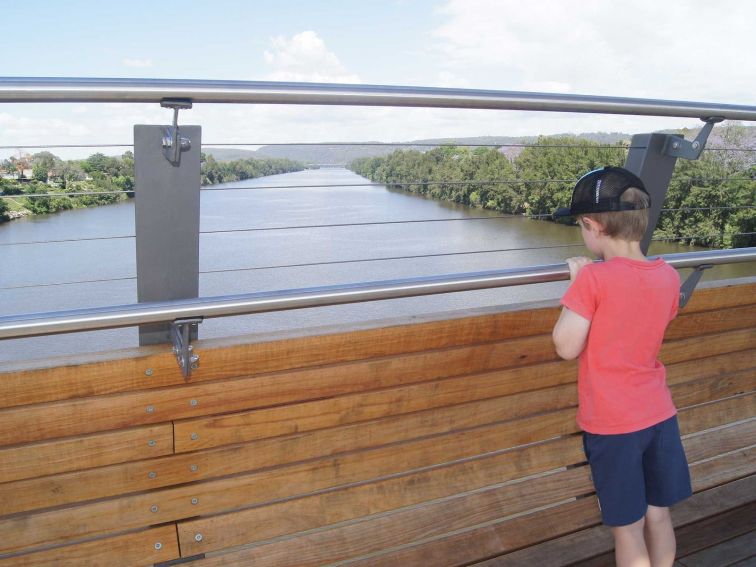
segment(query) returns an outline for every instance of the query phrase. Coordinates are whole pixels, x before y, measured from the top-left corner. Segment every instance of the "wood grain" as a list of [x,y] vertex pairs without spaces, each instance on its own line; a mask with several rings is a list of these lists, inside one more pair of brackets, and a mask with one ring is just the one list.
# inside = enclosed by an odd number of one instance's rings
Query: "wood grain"
[[129,534],[31,553],[0,560],[0,567],[72,567],[76,566],[99,567],[121,567],[146,566],[179,558],[179,549],[175,527],[168,525]]
[[99,467],[107,465],[173,454],[173,427],[169,424],[161,424],[118,431],[17,446],[0,450],[0,483],[49,475],[64,472]]

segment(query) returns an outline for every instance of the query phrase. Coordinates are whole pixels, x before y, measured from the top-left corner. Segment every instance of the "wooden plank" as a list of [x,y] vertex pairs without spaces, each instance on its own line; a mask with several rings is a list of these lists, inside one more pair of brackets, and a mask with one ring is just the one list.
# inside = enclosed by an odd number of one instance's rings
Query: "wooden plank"
[[756,446],[743,449],[706,461],[694,464],[690,468],[693,488],[696,492],[751,475],[756,471]]
[[[527,541],[547,534],[575,530],[596,519],[598,510],[595,498],[585,498],[519,518],[495,522],[446,537],[432,539],[428,542],[373,557],[362,558],[381,545],[386,549],[392,546],[393,536],[402,537],[401,528],[398,522],[393,523],[377,520],[360,522],[223,554],[213,554],[196,563],[202,567],[233,565],[275,566],[279,567],[292,566],[305,567],[347,561],[349,565],[400,565],[404,567],[432,565],[436,567],[464,564],[472,559],[493,555],[502,549],[527,545]],[[376,527],[377,524],[388,529],[394,528],[388,534]],[[440,528],[438,520],[431,528]]]
[[[0,484],[0,508],[7,514],[152,489],[293,463],[297,461],[317,458],[420,438],[420,440],[400,448],[379,449],[378,462],[387,461],[387,471],[394,471],[403,458],[408,468],[422,467],[572,433],[578,430],[574,420],[575,410],[571,408],[529,418],[501,422],[446,437],[437,436],[462,427],[473,427],[486,419],[487,411],[507,413],[507,403],[492,401],[484,407],[477,403],[368,423],[299,434],[287,437],[212,450],[166,457],[35,479]],[[374,469],[376,476],[392,473]],[[510,407],[517,405],[517,399],[507,402]],[[391,462],[392,453],[397,459],[396,463]],[[409,457],[403,456],[405,452],[414,452]],[[545,403],[554,403],[545,396]],[[347,474],[343,464],[340,472]],[[422,438],[432,436],[430,441]]]
[[[390,418],[373,423],[359,424],[326,430],[296,434],[290,437],[254,442],[248,444],[166,457],[0,485],[0,508],[11,513],[158,488],[289,463],[300,459],[313,458],[366,448],[372,445],[402,441],[414,436],[437,435],[457,428],[473,426],[475,421],[497,411],[503,416],[509,411],[504,402],[490,401],[481,406],[476,403],[400,417]],[[679,414],[681,430],[688,434],[747,419],[754,414],[755,396],[741,396],[683,410]],[[512,445],[575,432],[574,409],[566,409],[540,417],[490,427],[506,431],[496,445],[500,450],[507,438]],[[452,453],[437,456],[441,462],[476,453]],[[513,438],[510,434],[513,427],[520,428],[524,434]],[[523,398],[513,398],[508,403],[516,409]],[[459,443],[468,443],[463,436]]]
[[[196,341],[195,348],[201,355],[202,365],[190,376],[191,383],[216,380],[330,364],[487,342],[548,333],[559,313],[556,307],[533,309],[526,305],[506,307],[489,314],[454,318],[446,314],[445,319],[421,323],[412,322],[371,329],[335,333],[332,327],[327,335],[298,337],[271,341],[269,335],[235,338],[248,343],[221,347],[224,341]],[[97,355],[97,362],[72,363],[61,357],[41,362],[46,368],[29,368],[0,373],[0,407],[7,407],[159,387],[174,386],[186,383],[171,353],[162,348],[150,347],[137,350],[150,353],[144,356],[116,352]],[[149,369],[153,372],[149,376],[144,373]]]
[[[729,565],[756,553],[756,520],[756,502],[752,502],[746,505],[675,530],[678,542],[678,560],[681,564],[691,567],[717,567],[723,565]],[[743,548],[737,549],[747,540],[750,544],[744,548],[750,552],[742,555]]]
[[721,354],[751,349],[756,347],[756,328],[750,328],[721,333],[665,342],[662,346],[660,353],[660,359],[665,365],[688,360],[702,359]]
[[722,375],[748,369],[756,368],[756,348],[741,351],[729,352],[724,354],[672,364],[666,366],[668,385],[672,386],[679,383],[695,380],[709,376]]
[[675,405],[678,409],[727,398],[740,394],[753,392],[756,387],[756,369],[750,368],[742,371],[721,375],[716,375],[689,382],[676,384],[670,388]]
[[[751,520],[751,531],[743,535],[736,537],[703,551],[681,558],[680,562],[687,567],[720,567],[724,565],[732,565],[743,560],[753,559],[753,563],[756,563],[756,535],[755,526]],[[756,508],[750,510],[752,519],[756,513]],[[743,518],[742,521],[747,521],[747,518]]]
[[173,453],[173,428],[171,424],[161,424],[118,431],[12,447],[0,450],[0,483],[107,465],[156,457]]
[[121,567],[146,566],[179,558],[179,547],[174,525],[170,525],[148,529],[144,531],[57,548],[23,555],[0,559],[0,567],[72,567],[85,565],[89,567]]
[[747,394],[697,406],[682,409],[678,414],[681,435],[686,435],[697,431],[701,431],[715,427],[748,419],[756,415],[756,394]]
[[[541,388],[575,381],[577,372],[574,364],[561,362],[540,364],[482,374],[470,375],[383,390],[297,404],[175,422],[176,451],[181,452],[248,441],[296,432],[373,419],[457,403]],[[706,359],[670,365],[667,370],[670,383],[678,384],[706,377],[719,376],[723,373],[756,366],[756,350],[722,355]],[[734,391],[734,385],[717,382],[721,391]]]
[[753,328],[756,320],[756,303],[727,309],[719,309],[683,315],[673,320],[669,325],[665,334],[665,340],[672,340],[697,336],[741,328]]
[[[608,528],[601,524],[590,528],[557,538],[476,564],[477,567],[511,567],[523,565],[548,565],[557,567],[575,564],[603,566],[613,564],[613,555],[609,552],[614,546],[613,538]],[[685,526],[701,521],[727,510],[736,509],[749,501],[756,490],[756,477],[750,477],[695,494],[690,498],[672,507],[672,515],[678,539],[678,547],[684,550],[686,538]]]
[[[420,504],[424,505],[392,516],[387,520],[377,520],[374,528],[386,538],[392,531],[391,542],[396,546],[402,538],[415,537],[421,532],[426,538],[434,531],[448,532],[470,524],[480,523],[594,491],[585,466],[515,483],[505,481],[554,469],[582,458],[582,448],[578,442],[563,440],[527,447],[510,452],[389,479],[224,515],[181,522],[178,527],[182,551],[193,555],[261,541]],[[198,542],[195,537],[199,532],[204,537]]]
[[[193,385],[7,409],[0,411],[0,445],[40,441],[51,437],[70,436],[161,422],[168,420],[194,417],[314,399],[368,389],[375,389],[420,380],[414,373],[407,377],[398,366],[396,372],[387,371],[387,361],[373,361],[373,374],[341,374],[334,368],[321,368],[292,374],[263,376],[209,384]],[[756,345],[756,329],[746,329],[698,338],[668,342],[662,349],[666,364],[744,350]],[[550,360],[555,356],[550,336],[537,336],[497,344],[491,356],[512,364]],[[199,402],[192,406],[191,400]]]
[[[254,473],[165,489],[72,507],[12,516],[0,520],[0,552],[7,552],[48,543],[60,543],[117,530],[133,529],[192,517],[219,513],[357,482],[361,482],[467,458],[542,439],[556,437],[575,427],[573,409],[523,419],[379,448],[262,470]],[[208,463],[218,470],[249,467],[248,463],[229,457],[228,461]],[[579,446],[579,436],[569,438]]]
[[725,427],[703,431],[687,437],[683,439],[687,459],[690,464],[725,453],[756,444],[756,417],[748,421]]
[[575,383],[575,364],[547,363],[519,368],[458,377],[321,400],[175,422],[176,452],[189,451],[336,426],[437,408],[555,386]]
[[703,282],[698,285],[688,304],[681,310],[681,314],[694,313],[692,312],[723,309],[740,305],[753,303],[756,296],[756,284],[751,277],[750,281],[736,280],[713,282]]
[[[424,353],[410,360],[401,357],[345,366],[325,367],[292,373],[236,379],[231,381],[160,389],[0,410],[0,445],[31,442],[53,437],[70,436],[147,424],[301,401],[422,381],[443,376],[467,373],[471,371],[466,364],[475,352],[461,353],[455,366],[450,366],[447,356],[436,358],[435,353]],[[549,336],[537,336],[485,346],[477,355],[495,369],[525,363],[554,360],[556,356]]]

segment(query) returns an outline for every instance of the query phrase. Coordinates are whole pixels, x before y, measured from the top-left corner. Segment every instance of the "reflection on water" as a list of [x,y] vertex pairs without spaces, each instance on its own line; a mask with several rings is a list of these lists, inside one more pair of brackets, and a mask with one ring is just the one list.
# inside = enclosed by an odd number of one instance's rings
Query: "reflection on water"
[[[453,205],[372,186],[358,186],[367,180],[342,168],[298,172],[219,186],[201,192],[200,295],[209,296],[557,263],[570,255],[585,254],[577,228],[515,217],[499,218],[497,213]],[[3,268],[0,274],[0,289],[0,301],[1,315],[134,303],[136,295],[134,238],[120,238],[134,234],[133,202],[38,217],[31,217],[0,225],[0,243],[69,240],[65,242],[0,246]],[[558,297],[566,287],[565,281],[535,285],[210,320],[200,326],[201,338],[284,330],[495,305]],[[0,342],[0,359],[24,359],[137,345],[136,329],[115,330]],[[751,263],[709,269],[706,277],[719,279],[756,274],[756,267]],[[691,247],[659,243],[652,246],[651,254],[690,251]],[[302,188],[253,189],[273,185],[298,185]],[[390,223],[316,228],[312,225],[348,225],[352,223]],[[350,184],[357,186],[310,187],[306,185]],[[63,282],[89,282],[66,285],[50,285]]]

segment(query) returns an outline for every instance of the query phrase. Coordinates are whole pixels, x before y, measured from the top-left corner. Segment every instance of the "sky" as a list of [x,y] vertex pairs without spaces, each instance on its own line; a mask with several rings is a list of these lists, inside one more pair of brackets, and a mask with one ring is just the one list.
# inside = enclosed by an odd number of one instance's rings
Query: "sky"
[[[134,0],[115,2],[108,0],[3,0],[0,75],[7,77],[108,77],[298,81],[446,87],[600,95],[754,105],[756,101],[756,51],[753,38],[756,3],[745,0],[419,0],[206,0]],[[512,136],[602,131],[645,132],[665,128],[698,127],[701,122],[691,119],[477,110],[201,104],[180,113],[179,124],[201,124],[203,143],[402,141],[426,138],[493,135]],[[168,124],[173,114],[157,104],[47,104],[0,104],[0,147],[0,157],[12,156],[18,148],[47,144],[131,144],[134,124]],[[97,150],[50,150],[64,158],[84,157]],[[104,153],[121,153],[123,149],[104,149]]]

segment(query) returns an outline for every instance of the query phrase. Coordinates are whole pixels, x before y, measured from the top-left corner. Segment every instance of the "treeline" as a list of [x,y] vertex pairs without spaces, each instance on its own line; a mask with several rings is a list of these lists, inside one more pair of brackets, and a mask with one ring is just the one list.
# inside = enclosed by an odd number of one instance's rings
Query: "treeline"
[[[26,214],[47,214],[66,210],[114,203],[133,196],[134,182],[134,164],[132,152],[125,152],[121,157],[112,157],[97,153],[83,160],[63,160],[49,152],[40,152],[21,160],[10,158],[3,162],[3,168],[8,172],[31,166],[32,172],[32,179],[0,179],[0,194],[15,196],[10,199],[0,199],[0,221],[10,219],[15,212],[18,216]],[[50,195],[41,197],[24,197],[24,195],[38,195],[40,194]],[[128,193],[101,194],[115,191]],[[82,195],[77,193],[92,193]]]
[[[607,165],[623,166],[628,150],[626,145],[606,146],[572,136],[542,138],[532,145],[510,158],[495,148],[468,148],[445,146],[426,151],[396,151],[388,156],[352,160],[348,167],[359,174],[390,187],[434,198],[505,213],[547,218],[557,207],[569,205],[574,181],[590,170]],[[756,245],[756,227],[756,166],[750,152],[706,151],[698,161],[678,160],[665,204],[671,211],[663,212],[655,237],[714,247],[739,247]]]
[[219,162],[210,154],[201,153],[201,173],[202,185],[209,185],[236,181],[296,171],[300,171],[305,169],[304,163],[288,159],[278,158],[259,159],[253,158]]
[[[107,156],[97,153],[83,160],[63,160],[49,152],[41,152],[21,158],[8,158],[2,164],[5,173],[16,173],[31,169],[31,179],[0,179],[0,193],[11,198],[0,198],[0,222],[28,214],[47,214],[66,210],[114,203],[134,197],[134,156],[130,150],[119,156]],[[202,184],[206,185],[303,170],[304,164],[286,159],[245,159],[219,163],[210,155],[202,154],[201,171]],[[50,195],[39,197],[24,197],[39,194]]]

